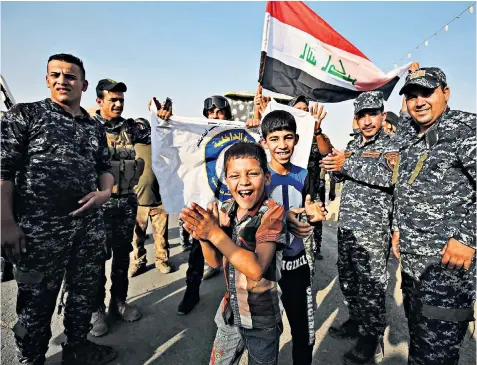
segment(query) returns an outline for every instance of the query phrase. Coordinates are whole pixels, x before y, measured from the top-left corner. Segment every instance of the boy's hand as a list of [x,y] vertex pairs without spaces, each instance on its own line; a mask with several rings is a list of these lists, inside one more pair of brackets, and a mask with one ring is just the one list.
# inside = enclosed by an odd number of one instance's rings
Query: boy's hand
[[193,238],[204,241],[210,241],[215,232],[220,229],[218,219],[215,215],[216,213],[218,217],[218,210],[212,206],[210,211],[204,209],[195,203],[192,203],[191,208],[183,208],[180,217],[184,222],[184,227],[188,232],[192,234]]
[[318,102],[317,104],[315,104],[310,112],[312,116],[313,116],[315,120],[315,125],[314,130],[315,134],[321,127],[321,124],[324,118],[326,117],[327,113],[326,111],[323,111],[323,105],[318,106]]
[[219,220],[219,215],[217,202],[212,202],[208,204],[207,210],[208,212],[213,214],[214,217],[218,220]]
[[264,97],[263,95],[259,94],[257,94],[254,98],[254,106],[258,109],[260,117],[264,114],[263,113],[267,107],[271,99],[271,97]]
[[300,222],[297,217],[297,215],[303,213],[305,210],[305,208],[292,208],[286,212],[287,229],[295,236],[304,239],[310,236],[313,231],[313,227],[308,223]]
[[443,266],[447,265],[447,269],[450,270],[465,268],[463,269],[468,270],[470,266],[475,255],[476,250],[471,247],[467,246],[451,237],[440,253],[442,256],[442,260],[441,262]]
[[326,219],[326,210],[321,202],[312,202],[311,197],[309,194],[306,196],[305,205],[305,210],[309,222],[313,222],[325,221]]
[[400,259],[399,240],[399,231],[394,231],[392,237],[392,251],[394,255],[397,259]]
[[251,118],[246,120],[246,128],[255,128],[259,126],[261,121],[260,119]]
[[341,171],[342,168],[346,159],[346,157],[344,153],[344,151],[340,151],[335,149],[332,149],[333,153],[329,154],[321,160],[319,164],[321,168],[325,169],[328,172],[336,172]]

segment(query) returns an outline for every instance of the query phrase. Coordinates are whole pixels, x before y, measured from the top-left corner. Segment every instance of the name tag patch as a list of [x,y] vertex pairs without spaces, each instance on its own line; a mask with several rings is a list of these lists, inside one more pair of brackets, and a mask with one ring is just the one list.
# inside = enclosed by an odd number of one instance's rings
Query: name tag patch
[[381,154],[380,152],[376,151],[364,151],[361,156],[363,157],[370,158],[379,158]]

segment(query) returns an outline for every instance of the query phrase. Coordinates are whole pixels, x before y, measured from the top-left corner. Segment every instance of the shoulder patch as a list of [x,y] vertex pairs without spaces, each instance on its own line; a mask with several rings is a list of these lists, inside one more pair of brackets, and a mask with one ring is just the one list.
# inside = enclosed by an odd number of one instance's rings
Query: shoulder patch
[[464,125],[474,131],[476,130],[477,124],[477,118],[475,113],[464,112],[457,110],[451,110],[447,114],[445,120],[446,124],[453,125],[453,129],[458,129],[460,125]]
[[394,170],[394,168],[398,160],[399,155],[398,152],[388,152],[383,155],[383,156],[385,159],[388,166],[391,170]]
[[375,151],[364,151],[361,156],[361,157],[372,158],[379,158],[381,156],[381,152]]

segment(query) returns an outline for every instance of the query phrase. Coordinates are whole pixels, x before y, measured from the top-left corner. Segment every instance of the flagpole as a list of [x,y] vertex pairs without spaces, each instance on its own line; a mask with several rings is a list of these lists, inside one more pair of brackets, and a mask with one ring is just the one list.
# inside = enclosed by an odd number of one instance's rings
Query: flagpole
[[[262,35],[262,43],[260,60],[259,69],[259,76],[258,85],[256,93],[256,96],[262,94],[263,87],[262,84],[262,79],[265,67],[267,46],[268,44],[269,20],[269,15],[267,11],[265,13],[263,32]],[[256,127],[260,124],[260,119],[259,106],[254,104],[254,116],[252,122],[246,127]],[[269,6],[267,1],[266,9]]]
[[[254,119],[260,119],[259,108],[259,106],[258,105],[254,105]],[[257,96],[261,96],[263,88],[262,87],[261,83],[259,81],[257,90],[256,95]]]

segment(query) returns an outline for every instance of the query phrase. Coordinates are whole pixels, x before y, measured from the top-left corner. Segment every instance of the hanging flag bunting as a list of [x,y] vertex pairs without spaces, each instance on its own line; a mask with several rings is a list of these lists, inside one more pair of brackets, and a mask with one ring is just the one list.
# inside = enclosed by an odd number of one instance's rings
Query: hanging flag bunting
[[[435,32],[423,42],[418,45],[407,53],[409,59],[412,51],[419,49],[419,47],[423,44],[427,47],[429,44],[429,39],[433,37],[438,35],[439,32],[443,29],[446,31],[450,30],[449,29],[449,24],[456,20],[457,19],[468,10],[469,10],[470,13],[473,13],[473,7],[476,3],[474,2],[473,4],[469,6],[458,15],[453,18],[452,20]],[[399,60],[401,61],[406,57],[404,56]]]
[[370,61],[363,53],[347,40],[302,2],[287,1],[281,2],[267,1],[264,26],[259,80],[260,84],[268,90],[291,96],[305,95],[312,100],[323,102],[338,102],[356,98],[362,91],[377,90],[382,91],[386,100],[401,77],[406,74],[409,65],[405,65],[386,74]]

